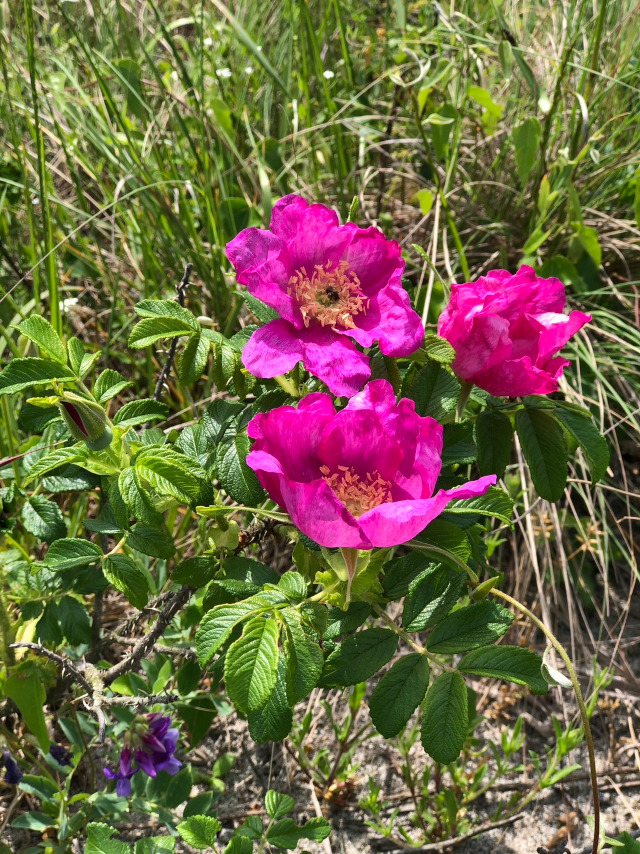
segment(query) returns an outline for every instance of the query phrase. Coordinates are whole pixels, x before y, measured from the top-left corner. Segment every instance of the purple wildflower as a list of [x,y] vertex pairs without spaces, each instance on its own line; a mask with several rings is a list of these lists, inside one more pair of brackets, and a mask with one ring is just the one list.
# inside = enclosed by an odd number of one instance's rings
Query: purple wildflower
[[60,744],[52,743],[49,750],[50,755],[62,766],[72,766],[72,754],[67,748]]
[[18,764],[11,756],[10,752],[6,748],[3,751],[3,762],[5,769],[5,783],[12,785],[17,785],[23,777],[23,774]]
[[117,781],[116,786],[116,791],[117,795],[128,798],[131,794],[131,779],[139,769],[132,767],[132,762],[133,756],[130,748],[127,746],[122,749],[120,756],[120,770],[115,772],[108,768],[103,769],[105,776],[109,779]]
[[148,776],[155,777],[158,771],[165,771],[172,776],[178,772],[182,764],[174,755],[179,735],[178,729],[171,728],[171,716],[164,716],[159,713],[147,714],[148,732],[142,735],[140,746],[135,752],[136,763]]

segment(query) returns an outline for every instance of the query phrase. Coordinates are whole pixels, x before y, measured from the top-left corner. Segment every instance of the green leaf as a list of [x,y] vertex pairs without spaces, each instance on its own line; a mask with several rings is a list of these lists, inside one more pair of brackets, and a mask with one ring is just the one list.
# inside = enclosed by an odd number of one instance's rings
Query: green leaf
[[365,602],[352,602],[345,611],[333,606],[328,609],[328,622],[324,634],[324,639],[333,639],[350,634],[362,625],[371,614],[371,606]]
[[4,681],[3,693],[14,701],[20,712],[28,729],[35,735],[44,753],[48,753],[50,742],[44,714],[44,708],[46,704],[46,693],[41,672],[37,666],[29,663]]
[[388,628],[367,628],[347,638],[330,654],[325,663],[321,684],[325,687],[344,687],[364,682],[380,670],[395,654],[398,643],[398,636]]
[[423,348],[426,354],[429,359],[443,364],[451,364],[455,358],[455,350],[447,340],[437,335],[428,335],[424,338]]
[[142,451],[135,459],[135,469],[138,475],[148,481],[155,490],[161,494],[171,496],[182,502],[188,503],[197,497],[201,487],[198,480],[189,469],[192,463],[188,458],[184,458],[184,463],[177,453],[171,454],[168,449],[158,450]]
[[165,404],[159,401],[152,399],[141,399],[132,401],[124,405],[115,415],[113,419],[114,424],[121,427],[128,427],[142,424],[153,421],[161,421],[167,419],[169,412],[169,407]]
[[225,684],[230,699],[241,713],[255,712],[264,706],[275,686],[277,678],[279,654],[278,645],[280,626],[276,618],[259,616],[250,620],[244,627],[243,635],[229,647],[225,661]]
[[510,496],[499,487],[493,485],[484,495],[473,498],[453,501],[448,504],[445,511],[447,516],[451,515],[455,517],[468,516],[481,516],[498,518],[510,526],[514,503]]
[[422,215],[425,216],[429,213],[433,205],[434,196],[431,190],[424,188],[415,193],[415,198],[419,204]]
[[307,822],[302,828],[297,826],[291,818],[284,818],[268,829],[266,836],[268,842],[278,848],[295,849],[301,839],[307,839],[318,842],[328,837],[331,831],[330,825],[325,818],[314,818]]
[[323,654],[318,644],[306,635],[303,629],[299,612],[293,609],[285,609],[279,613],[285,624],[284,652],[286,663],[286,681],[288,701],[292,706],[306,697],[316,686],[321,676],[324,662]]
[[195,748],[209,732],[212,723],[218,712],[217,708],[211,697],[199,692],[197,696],[185,703],[176,704],[176,710],[185,723],[189,732],[190,747]]
[[85,854],[130,854],[130,846],[124,842],[117,840],[111,838],[116,831],[114,827],[101,823],[92,822],[87,825],[87,832],[88,840],[85,847]]
[[13,358],[0,374],[0,394],[13,394],[32,387],[51,385],[53,380],[67,381],[74,380],[75,376],[70,368],[57,362],[36,358]]
[[466,684],[462,676],[456,672],[444,672],[434,682],[427,693],[424,707],[421,731],[421,741],[426,752],[436,761],[446,765],[457,759],[464,745],[468,727],[468,697]]
[[407,595],[411,583],[426,570],[430,567],[436,569],[432,559],[416,550],[408,554],[387,563],[384,568],[385,573],[382,583],[383,590],[386,597],[391,600],[400,599]]
[[199,332],[191,336],[187,342],[177,361],[177,372],[180,383],[187,386],[191,385],[200,379],[205,369],[209,355],[211,344],[210,340],[208,339]]
[[552,502],[558,501],[563,494],[568,474],[568,450],[562,428],[553,416],[539,409],[529,408],[517,411],[515,419],[516,430],[535,488],[542,498]]
[[501,645],[484,647],[473,651],[466,655],[460,662],[458,667],[461,672],[479,676],[493,677],[522,685],[529,684],[534,694],[546,694],[548,686],[541,672],[542,660],[538,654],[523,647]]
[[64,364],[67,362],[67,355],[65,346],[53,327],[43,316],[35,314],[29,317],[20,323],[17,328],[24,335],[37,345],[43,355],[57,362]]
[[510,611],[495,602],[485,600],[459,609],[446,617],[433,631],[429,637],[427,647],[430,652],[450,654],[463,652],[492,643],[501,637],[511,625],[514,618]]
[[142,301],[135,306],[136,314],[143,318],[154,318],[159,317],[176,319],[188,326],[195,332],[200,331],[200,324],[189,310],[183,307],[175,300],[157,300],[149,299]]
[[35,795],[43,802],[54,802],[55,795],[59,794],[60,790],[59,786],[52,780],[46,777],[27,774],[23,776],[19,784],[19,788],[29,794]]
[[220,485],[235,501],[246,506],[257,507],[264,497],[264,493],[255,473],[246,463],[246,459],[251,447],[251,443],[246,433],[240,433],[233,438],[231,442],[220,444],[217,449],[216,458],[216,463]]
[[261,605],[252,598],[233,604],[223,604],[215,607],[205,614],[196,633],[196,649],[199,663],[204,668],[212,657],[230,636],[233,629],[237,624],[248,617],[266,609],[265,604]]
[[418,371],[412,379],[404,383],[402,391],[403,395],[415,401],[418,414],[422,416],[429,416],[439,420],[449,413],[455,410],[460,392],[460,385],[456,378],[444,367],[437,362],[431,362]]
[[172,537],[164,530],[160,530],[142,523],[137,523],[133,527],[126,535],[126,541],[128,546],[146,555],[163,559],[169,559],[175,554],[176,550]]
[[541,123],[537,117],[531,116],[512,130],[512,140],[515,151],[516,166],[522,185],[526,184],[532,169],[536,161],[542,132]]
[[141,568],[137,566],[131,558],[122,554],[114,554],[103,561],[102,568],[104,574],[109,583],[125,595],[129,602],[139,609],[143,608],[147,605],[149,591],[147,577]]
[[408,594],[406,598],[402,618],[403,626],[410,631],[421,631],[435,624],[447,614],[460,597],[466,586],[466,575],[460,571],[454,570],[447,566],[435,564],[410,584]]
[[410,653],[400,658],[382,678],[374,690],[369,701],[371,718],[378,732],[386,739],[397,735],[403,730],[412,714],[424,698],[429,682],[429,663],[426,657],[419,653]]
[[443,448],[441,456],[443,467],[452,465],[459,466],[475,462],[477,455],[477,451],[473,436],[473,424],[469,421],[445,424],[443,430]]
[[[618,854],[640,854],[640,841],[636,839],[629,832],[625,832],[616,837],[616,840],[622,843],[622,847],[617,847],[613,850],[618,852]],[[638,217],[638,224],[640,227],[640,214]],[[637,185],[640,186],[640,180]]]
[[295,806],[295,800],[289,795],[277,792],[271,789],[267,791],[265,798],[265,806],[267,814],[273,820],[281,818],[294,810]]
[[217,559],[211,556],[196,556],[183,561],[175,567],[171,577],[173,582],[180,584],[198,588],[206,585],[212,580],[218,567]]
[[88,565],[97,562],[102,556],[102,549],[96,544],[84,539],[63,538],[57,540],[50,546],[44,559],[44,566],[55,572],[61,572],[75,567]]
[[223,854],[253,854],[254,848],[252,840],[244,836],[233,836],[224,850]]
[[57,504],[41,495],[33,495],[24,504],[21,513],[21,520],[26,530],[45,542],[50,543],[57,539],[64,538],[67,532],[61,511]]
[[82,341],[75,337],[68,338],[67,346],[69,361],[69,363],[74,373],[79,374],[82,361],[85,355],[85,347]]
[[301,601],[307,597],[307,583],[299,572],[290,570],[284,573],[280,579],[277,586],[293,601]]
[[112,399],[118,394],[133,383],[126,380],[124,376],[117,371],[109,369],[106,369],[100,373],[95,382],[93,390],[94,397],[101,403],[105,403]]
[[459,558],[462,562],[466,563],[471,553],[471,548],[468,536],[462,528],[457,524],[439,517],[433,520],[416,538],[419,542],[435,546],[449,552]]
[[88,458],[88,450],[83,443],[67,448],[59,448],[44,454],[30,467],[26,483],[28,484],[37,478],[47,473],[65,465],[76,462],[81,463],[85,462]]
[[57,617],[63,635],[72,646],[91,643],[91,621],[85,606],[77,599],[71,596],[63,596],[58,600]]
[[276,684],[267,701],[261,709],[248,715],[248,722],[250,735],[256,742],[261,743],[284,740],[291,730],[293,723],[293,716],[292,711],[288,704],[286,689],[286,670],[282,655],[278,663],[278,671]]
[[144,348],[167,338],[173,338],[192,334],[194,330],[192,325],[185,322],[181,319],[162,316],[145,318],[135,325],[129,337],[128,346],[134,348]]
[[241,295],[250,310],[261,323],[265,324],[274,319],[279,317],[278,313],[272,308],[266,305],[247,291],[243,290]]
[[172,854],[175,850],[175,839],[171,836],[155,836],[137,840],[134,845],[134,850],[133,854]]
[[[157,525],[161,523],[163,518],[161,513],[156,509],[152,499],[148,492],[142,488],[137,472],[134,468],[129,467],[124,469],[120,474],[118,480],[118,494],[130,512],[132,516],[148,524]],[[128,521],[117,517],[124,527],[128,525]],[[113,502],[114,496],[110,494],[110,498]]]
[[564,402],[559,401],[554,414],[556,419],[560,421],[562,425],[583,450],[591,472],[593,485],[605,476],[610,460],[610,450],[606,438],[600,433],[588,413],[586,417],[573,409],[565,406]]
[[189,845],[197,849],[202,850],[216,846],[217,835],[223,827],[216,817],[200,815],[202,816],[192,816],[177,825],[177,831],[185,842]]
[[485,410],[478,415],[474,428],[474,436],[478,454],[477,459],[479,471],[482,476],[493,474],[502,477],[511,459],[513,436],[513,429],[510,419],[502,413],[489,410]]

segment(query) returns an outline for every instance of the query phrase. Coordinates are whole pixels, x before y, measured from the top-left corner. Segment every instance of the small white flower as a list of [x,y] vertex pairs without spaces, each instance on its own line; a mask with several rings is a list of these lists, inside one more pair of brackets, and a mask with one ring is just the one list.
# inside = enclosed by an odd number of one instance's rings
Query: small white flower
[[170,77],[174,82],[177,82],[179,78],[178,72],[174,70],[174,71],[171,72]]
[[252,74],[254,70],[252,66],[247,66],[243,69],[244,71],[244,73],[248,75]]
[[212,46],[213,44],[213,39],[210,37],[208,37],[204,39],[203,44],[207,48]]
[[60,302],[60,309],[63,313],[67,313],[69,309],[79,303],[79,298],[75,297],[69,297],[71,298],[66,298]]
[[220,78],[228,79],[232,77],[232,73],[231,69],[227,68],[221,68],[216,70],[216,75]]
[[335,73],[333,71],[329,70],[325,70],[323,73],[323,77],[328,80],[333,78],[335,77]]

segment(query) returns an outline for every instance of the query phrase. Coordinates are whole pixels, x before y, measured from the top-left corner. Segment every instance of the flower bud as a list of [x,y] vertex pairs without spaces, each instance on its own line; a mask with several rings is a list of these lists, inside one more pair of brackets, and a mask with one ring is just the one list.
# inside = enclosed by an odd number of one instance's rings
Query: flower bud
[[65,391],[58,404],[65,422],[72,435],[77,439],[85,442],[90,449],[96,451],[102,450],[109,446],[113,437],[112,433],[106,422],[106,414],[103,408],[95,402],[69,391]]

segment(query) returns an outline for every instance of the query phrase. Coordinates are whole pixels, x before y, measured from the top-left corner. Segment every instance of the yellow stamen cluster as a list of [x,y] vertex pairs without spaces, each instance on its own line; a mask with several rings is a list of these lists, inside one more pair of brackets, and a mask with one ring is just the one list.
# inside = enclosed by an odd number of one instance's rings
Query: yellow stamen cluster
[[338,497],[345,505],[348,511],[356,518],[381,504],[392,500],[391,491],[392,486],[390,482],[384,479],[379,472],[369,473],[364,480],[354,471],[353,467],[338,466],[338,472],[331,474],[328,466],[322,466],[320,470],[325,480]]
[[321,265],[317,265],[310,276],[303,266],[290,278],[288,285],[288,293],[294,297],[303,317],[305,326],[308,327],[312,319],[319,321],[322,326],[338,326],[344,328],[355,328],[353,316],[367,311],[369,300],[363,295],[358,277],[352,272],[348,272],[348,265],[345,260],[336,265],[331,262]]

